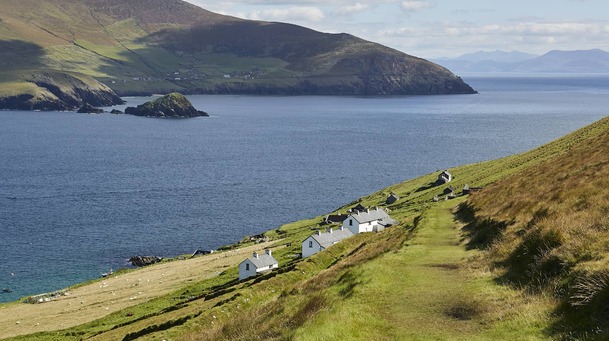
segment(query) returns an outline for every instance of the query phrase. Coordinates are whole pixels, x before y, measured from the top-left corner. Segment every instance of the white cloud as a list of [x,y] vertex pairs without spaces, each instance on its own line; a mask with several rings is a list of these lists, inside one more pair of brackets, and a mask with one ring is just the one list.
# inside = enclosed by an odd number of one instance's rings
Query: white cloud
[[326,18],[323,11],[316,7],[292,7],[290,8],[273,8],[254,11],[245,16],[249,19],[272,21],[283,21],[287,22],[294,21],[306,21],[319,22]]
[[518,50],[534,53],[544,53],[552,49],[566,49],[607,48],[606,38],[609,33],[609,25],[605,23],[555,22],[533,22],[529,23],[519,23],[476,25],[464,23],[437,23],[423,27],[403,27],[379,30],[377,40],[382,42],[389,43],[406,52],[424,51],[427,57],[431,56],[456,55],[481,49]]
[[357,3],[350,5],[344,6],[337,9],[335,13],[343,15],[348,15],[365,11],[366,10],[370,7],[370,5],[361,3],[362,2],[357,2]]
[[426,1],[414,0],[407,0],[401,2],[401,8],[407,11],[416,11],[431,7],[430,3]]

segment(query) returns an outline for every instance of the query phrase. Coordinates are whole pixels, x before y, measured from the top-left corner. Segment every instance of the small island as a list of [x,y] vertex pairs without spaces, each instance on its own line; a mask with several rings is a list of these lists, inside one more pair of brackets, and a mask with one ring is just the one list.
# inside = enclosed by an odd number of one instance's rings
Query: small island
[[127,107],[124,114],[149,117],[172,118],[189,118],[193,117],[210,116],[206,112],[195,109],[190,102],[184,95],[177,93],[171,93],[152,101],[150,101],[136,107]]

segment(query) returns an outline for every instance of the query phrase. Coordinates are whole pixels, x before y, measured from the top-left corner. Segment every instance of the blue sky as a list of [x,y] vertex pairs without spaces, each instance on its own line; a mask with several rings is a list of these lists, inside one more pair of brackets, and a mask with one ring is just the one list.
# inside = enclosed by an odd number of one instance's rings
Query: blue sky
[[425,58],[452,57],[476,51],[511,50],[540,54],[553,50],[570,50],[600,48],[609,51],[609,0],[527,0],[494,1],[472,0],[379,0],[375,1],[315,0],[288,1],[282,0],[252,0],[230,1],[186,0],[206,9],[216,12],[248,19],[289,22],[321,31],[334,33],[345,32],[398,49],[404,52]]

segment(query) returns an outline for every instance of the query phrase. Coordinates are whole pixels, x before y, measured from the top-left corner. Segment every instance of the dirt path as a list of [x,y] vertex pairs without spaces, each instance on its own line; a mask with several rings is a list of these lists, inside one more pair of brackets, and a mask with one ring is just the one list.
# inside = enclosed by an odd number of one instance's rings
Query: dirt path
[[331,313],[322,314],[320,318],[298,330],[295,340],[326,339],[365,340],[461,340],[466,341],[511,340],[547,340],[542,327],[548,324],[549,309],[544,300],[537,298],[533,301],[523,296],[519,291],[497,284],[493,275],[482,268],[470,265],[470,256],[479,255],[479,251],[467,250],[461,240],[459,224],[453,220],[452,208],[456,205],[456,201],[438,203],[425,212],[414,237],[400,250],[387,253],[363,265],[352,272],[356,284],[348,299],[342,299],[332,304]]
[[230,267],[235,266],[254,252],[262,250],[278,241],[273,241],[236,250],[216,253],[191,259],[164,263],[147,267],[128,273],[109,277],[97,282],[70,290],[65,295],[46,303],[38,304],[10,304],[0,305],[0,339],[20,335],[44,331],[59,330],[96,320],[109,314],[141,303],[171,292],[185,285],[190,281],[200,280],[214,276]]

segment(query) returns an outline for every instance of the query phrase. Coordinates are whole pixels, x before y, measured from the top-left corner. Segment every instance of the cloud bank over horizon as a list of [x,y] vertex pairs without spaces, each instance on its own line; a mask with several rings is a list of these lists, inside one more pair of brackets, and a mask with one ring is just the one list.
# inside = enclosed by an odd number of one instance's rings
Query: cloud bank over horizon
[[514,50],[536,54],[542,54],[551,50],[572,50],[597,48],[609,50],[609,19],[604,15],[609,7],[605,0],[542,0],[530,1],[516,0],[498,3],[478,0],[457,3],[449,0],[360,0],[355,2],[343,0],[302,0],[296,1],[274,0],[251,0],[216,2],[205,0],[186,0],[208,10],[245,19],[287,22],[330,33],[348,33],[395,48],[404,52],[426,58],[452,57],[477,51]]

